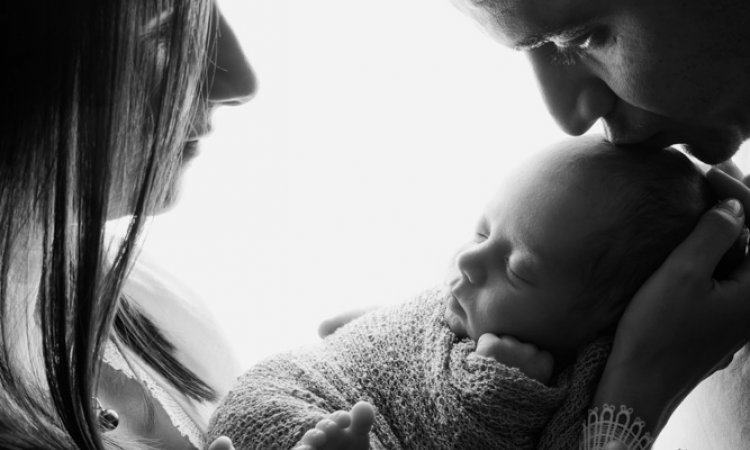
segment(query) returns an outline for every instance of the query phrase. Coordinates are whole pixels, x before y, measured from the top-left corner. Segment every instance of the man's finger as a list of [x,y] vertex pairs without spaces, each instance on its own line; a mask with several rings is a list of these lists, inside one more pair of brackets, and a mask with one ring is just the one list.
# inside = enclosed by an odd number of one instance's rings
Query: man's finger
[[742,172],[735,162],[730,159],[722,163],[713,166],[713,168],[718,169],[734,178],[738,180],[742,180],[743,176]]
[[712,275],[719,262],[738,237],[744,223],[744,214],[742,206],[736,199],[727,199],[704,214],[697,225],[688,238],[677,247],[671,254],[663,267],[683,267],[688,264],[693,270],[695,274],[705,274],[707,278]]
[[710,169],[706,174],[706,178],[717,197],[721,199],[736,198],[741,202],[745,210],[750,210],[750,189],[744,183],[721,171],[716,169]]

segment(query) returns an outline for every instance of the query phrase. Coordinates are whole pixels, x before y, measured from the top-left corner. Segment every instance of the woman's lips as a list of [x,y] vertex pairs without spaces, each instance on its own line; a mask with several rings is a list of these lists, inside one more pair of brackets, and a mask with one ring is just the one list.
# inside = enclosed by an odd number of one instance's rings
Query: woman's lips
[[192,159],[197,156],[199,148],[199,139],[190,140],[185,144],[183,148],[182,157],[183,161]]

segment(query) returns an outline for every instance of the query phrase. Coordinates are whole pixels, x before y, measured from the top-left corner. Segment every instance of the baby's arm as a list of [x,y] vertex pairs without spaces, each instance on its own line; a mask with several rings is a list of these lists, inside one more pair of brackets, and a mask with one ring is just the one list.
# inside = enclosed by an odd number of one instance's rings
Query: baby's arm
[[349,412],[343,411],[338,411],[319,421],[314,428],[308,431],[293,450],[368,450],[370,441],[368,436],[375,419],[373,407],[368,402],[357,402]]
[[510,336],[499,336],[489,333],[485,333],[477,340],[476,353],[481,356],[492,358],[505,365],[518,368],[526,375],[544,384],[548,383],[552,374],[554,362],[551,353],[539,349],[532,344],[521,342]]

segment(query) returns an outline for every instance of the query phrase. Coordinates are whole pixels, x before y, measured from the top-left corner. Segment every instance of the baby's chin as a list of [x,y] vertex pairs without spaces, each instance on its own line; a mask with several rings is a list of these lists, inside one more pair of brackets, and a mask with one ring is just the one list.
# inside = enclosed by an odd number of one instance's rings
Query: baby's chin
[[458,305],[452,305],[453,300],[449,298],[447,301],[446,307],[444,315],[444,319],[445,323],[451,332],[452,332],[459,338],[464,338],[468,337],[466,326],[462,318],[454,309]]

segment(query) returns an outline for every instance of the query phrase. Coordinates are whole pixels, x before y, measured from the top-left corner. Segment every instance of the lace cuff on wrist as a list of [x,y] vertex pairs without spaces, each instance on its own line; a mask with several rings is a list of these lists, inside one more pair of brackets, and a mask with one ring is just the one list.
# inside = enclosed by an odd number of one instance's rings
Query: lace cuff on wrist
[[615,412],[615,405],[603,405],[601,410],[596,407],[589,410],[587,420],[583,427],[583,432],[580,446],[580,450],[603,450],[607,444],[613,441],[625,444],[628,450],[648,450],[655,440],[646,429],[644,421],[634,416],[632,408],[621,405],[619,411]]

